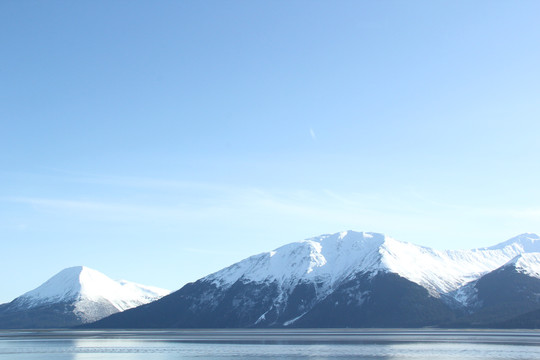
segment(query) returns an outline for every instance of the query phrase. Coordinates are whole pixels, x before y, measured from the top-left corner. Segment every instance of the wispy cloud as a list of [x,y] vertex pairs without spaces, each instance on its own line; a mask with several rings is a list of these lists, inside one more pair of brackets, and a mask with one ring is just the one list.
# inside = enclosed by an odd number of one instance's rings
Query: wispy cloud
[[171,204],[164,204],[157,201],[153,202],[135,203],[102,200],[68,199],[37,197],[14,197],[6,199],[11,202],[31,206],[37,211],[53,213],[92,219],[102,219],[108,221],[180,221],[201,220],[214,221],[227,219],[231,221],[261,221],[258,219],[272,218],[274,222],[308,221],[328,223],[332,222],[342,224],[348,228],[345,224],[357,223],[359,218],[370,223],[373,219],[391,216],[386,207],[378,208],[373,206],[373,202],[359,196],[338,195],[330,192],[288,191],[275,192],[254,188],[236,188],[227,190],[216,197],[207,197],[198,202],[193,200]]
[[341,220],[378,217],[386,219],[394,218],[409,219],[429,219],[442,216],[442,214],[455,213],[462,217],[470,217],[511,218],[529,220],[540,220],[540,208],[476,207],[437,202],[427,198],[416,198],[414,205],[410,200],[390,197],[386,195],[375,194],[343,193],[327,190],[318,192],[302,191],[275,192],[254,188],[229,188],[220,196],[206,199],[199,202],[188,201],[184,203],[178,202],[173,205],[156,202],[135,203],[107,201],[37,197],[15,197],[5,198],[4,201],[29,205],[37,209],[63,211],[70,213],[90,214],[121,218],[202,219],[210,219],[214,217],[230,217],[236,214],[268,214],[330,220],[328,219]]
[[179,179],[167,179],[151,177],[131,176],[125,176],[105,174],[81,172],[70,171],[59,169],[46,169],[50,171],[44,174],[40,173],[7,173],[8,176],[14,177],[38,179],[41,181],[68,184],[80,184],[99,185],[115,187],[130,188],[161,190],[193,190],[216,191],[222,192],[227,191],[232,188],[231,186],[201,181],[194,181]]
[[[341,192],[329,189],[317,191],[299,190],[274,190],[250,187],[231,187],[219,184],[206,187],[195,184],[191,188],[186,183],[179,193],[170,188],[171,198],[153,197],[153,191],[148,191],[145,196],[132,198],[128,201],[124,198],[72,197],[68,198],[46,197],[13,197],[0,200],[30,206],[36,215],[42,214],[58,218],[130,224],[135,228],[143,223],[153,227],[159,224],[195,229],[199,226],[231,226],[237,228],[249,226],[253,229],[279,228],[286,233],[291,227],[302,228],[313,234],[349,229],[384,232],[403,240],[420,243],[429,243],[432,236],[440,237],[440,243],[462,237],[465,231],[470,238],[483,237],[488,245],[494,239],[505,240],[498,237],[501,228],[505,228],[509,237],[514,232],[538,231],[536,226],[540,221],[540,208],[533,207],[473,206],[449,203],[414,192],[396,195],[377,193]],[[157,185],[162,181],[132,179],[132,184]],[[489,227],[493,223],[504,224],[498,227]],[[198,252],[197,248],[190,248],[185,251]]]
[[311,138],[316,141],[317,139],[316,135],[313,129],[314,128],[310,128],[309,130]]
[[203,209],[180,205],[172,206],[157,204],[141,204],[123,203],[104,201],[91,201],[72,199],[60,199],[28,197],[9,198],[7,200],[15,203],[31,205],[37,210],[61,213],[70,216],[86,217],[90,219],[101,219],[109,221],[129,221],[162,220],[166,221],[175,220],[193,220],[215,216],[221,216],[224,210],[213,207],[208,207]]

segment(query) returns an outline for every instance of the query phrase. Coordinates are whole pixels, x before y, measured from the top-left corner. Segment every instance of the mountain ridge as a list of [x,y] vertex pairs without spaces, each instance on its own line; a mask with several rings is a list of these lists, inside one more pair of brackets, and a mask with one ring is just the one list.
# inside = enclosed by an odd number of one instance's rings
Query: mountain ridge
[[[468,250],[438,250],[396,240],[384,234],[363,232],[345,231],[339,233],[323,235],[284,245],[273,250],[252,256],[186,285],[170,295],[147,305],[116,314],[95,323],[91,327],[283,327],[309,326],[350,327],[434,326],[444,323],[451,323],[453,318],[466,318],[470,312],[480,311],[484,303],[475,297],[477,290],[472,284],[485,276],[491,275],[480,282],[483,299],[494,298],[484,285],[493,283],[491,273],[509,263],[528,248],[522,245],[528,241],[533,243],[537,235],[526,234],[498,244],[493,247]],[[526,285],[536,286],[535,281],[529,281],[527,274],[518,273],[516,279]],[[525,299],[529,311],[537,302]],[[468,286],[471,291],[462,291]],[[495,299],[493,303],[502,303]],[[389,317],[384,314],[395,314]]]
[[[273,250],[250,257],[203,278],[215,282],[221,286],[226,286],[240,279],[258,282],[270,280],[293,281],[293,277],[307,279],[318,277],[329,278],[332,284],[343,279],[352,272],[358,269],[371,272],[388,271],[396,273],[426,288],[433,294],[447,293],[502,265],[522,252],[519,247],[507,244],[499,249],[483,248],[468,250],[439,250],[396,240],[384,234],[367,232],[355,232],[350,230],[334,234],[327,234],[284,245]],[[300,259],[293,257],[300,254]],[[290,263],[296,264],[291,269]],[[281,258],[276,260],[276,255]],[[286,253],[280,257],[282,252]]]

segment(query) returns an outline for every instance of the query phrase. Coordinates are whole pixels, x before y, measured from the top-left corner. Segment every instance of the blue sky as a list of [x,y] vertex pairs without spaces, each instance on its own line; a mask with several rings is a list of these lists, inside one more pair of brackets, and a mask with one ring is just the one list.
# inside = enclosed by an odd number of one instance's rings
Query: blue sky
[[491,245],[523,232],[540,232],[540,147],[538,139],[540,132],[540,3],[536,1],[271,1],[1,1],[0,5],[0,171],[1,303],[34,287],[65,267],[84,264],[114,277],[175,289],[243,258],[299,239],[348,229],[386,233],[401,240],[438,248],[471,248]]

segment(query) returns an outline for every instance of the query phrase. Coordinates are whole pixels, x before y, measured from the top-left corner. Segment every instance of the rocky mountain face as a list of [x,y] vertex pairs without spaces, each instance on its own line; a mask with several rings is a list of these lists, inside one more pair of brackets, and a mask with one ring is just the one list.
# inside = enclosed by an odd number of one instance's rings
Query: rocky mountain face
[[493,247],[469,250],[450,250],[442,251],[398,241],[382,234],[347,231],[341,233],[325,235],[286,245],[272,251],[253,256],[183,287],[179,290],[154,302],[112,315],[87,326],[98,328],[211,328],[238,327],[411,327],[434,326],[494,326],[540,308],[540,302],[536,294],[540,294],[540,254],[540,238],[534,234],[523,234]]
[[[502,325],[525,313],[540,309],[540,253],[524,253],[517,256],[502,266],[482,276],[477,280],[468,284],[457,291],[463,310],[465,314],[447,325],[453,327],[509,327]],[[535,318],[531,317],[527,320],[533,321],[530,326],[525,326],[525,322],[521,321],[521,327],[537,327],[532,325],[534,321],[540,320],[540,317]]]

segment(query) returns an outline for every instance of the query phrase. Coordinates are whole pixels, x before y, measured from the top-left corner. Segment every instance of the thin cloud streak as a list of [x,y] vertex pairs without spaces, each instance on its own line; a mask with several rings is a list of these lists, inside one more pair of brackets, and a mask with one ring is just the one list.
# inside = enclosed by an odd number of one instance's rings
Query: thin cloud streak
[[87,216],[93,219],[98,219],[100,218],[111,221],[117,220],[128,221],[154,220],[158,219],[165,220],[185,220],[201,218],[206,218],[211,215],[218,216],[220,212],[219,209],[209,207],[202,211],[192,208],[177,206],[150,205],[146,204],[134,204],[77,200],[56,199],[46,198],[12,198],[8,200],[15,203],[26,204],[34,207],[38,210],[49,210],[65,212],[67,216],[74,215]]
[[237,189],[228,188],[216,197],[208,197],[198,202],[164,204],[156,202],[136,203],[31,197],[14,197],[3,200],[31,206],[38,212],[52,212],[67,217],[76,216],[93,220],[132,222],[149,221],[169,222],[184,221],[260,221],[265,218],[272,218],[275,223],[302,221],[316,222],[346,229],[357,227],[358,230],[374,230],[386,232],[390,229],[421,229],[425,232],[430,230],[437,234],[441,228],[478,219],[497,221],[505,219],[527,222],[540,221],[540,208],[513,208],[469,207],[440,203],[428,199],[415,197],[416,204],[403,199],[381,195],[352,193],[346,194],[326,190],[319,192],[300,191],[274,192],[253,188]]

